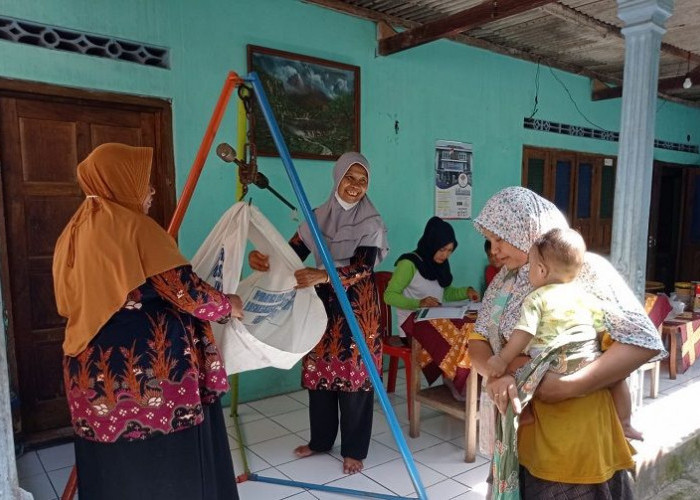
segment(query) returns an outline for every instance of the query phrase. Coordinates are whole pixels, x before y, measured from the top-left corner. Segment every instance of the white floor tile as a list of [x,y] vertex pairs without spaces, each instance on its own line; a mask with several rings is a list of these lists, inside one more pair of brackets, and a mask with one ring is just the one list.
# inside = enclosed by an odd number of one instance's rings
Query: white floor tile
[[317,500],[318,497],[317,497],[313,495],[307,491],[304,492],[287,498],[289,499],[287,500]]
[[[248,405],[249,404],[238,404],[238,411],[239,425],[243,423],[249,422],[261,419],[265,417],[264,415]],[[230,407],[224,407],[223,409],[224,419],[228,428],[234,425],[234,420],[230,413],[231,409]]]
[[20,487],[33,495],[34,500],[52,500],[58,498],[58,494],[54,489],[49,478],[45,473],[24,477],[19,480]]
[[456,496],[465,493],[469,490],[466,486],[451,479],[446,480],[426,488],[427,497],[431,500],[450,500]]
[[484,491],[487,486],[486,480],[490,471],[490,463],[485,463],[485,464],[475,467],[461,474],[451,477],[455,480],[467,486],[473,490]]
[[[363,462],[365,468],[370,468],[393,460],[401,456],[399,453],[384,445],[373,440],[371,440],[370,445],[366,459]],[[340,444],[332,449],[330,453],[339,460],[342,461],[341,449]]]
[[306,406],[308,406],[308,390],[302,390],[291,393],[290,393],[286,395],[292,398]]
[[298,446],[307,444],[307,442],[295,434],[280,437],[250,446],[249,449],[262,458],[271,465],[275,466],[299,459],[294,455],[293,450]]
[[342,470],[342,463],[330,454],[323,453],[310,456],[303,459],[290,462],[277,467],[281,472],[293,480],[312,483],[323,484],[340,478],[345,475]]
[[464,435],[464,421],[447,415],[441,414],[441,415],[423,420],[421,420],[420,428],[444,440],[450,440]]
[[[254,481],[248,480],[237,485],[240,498],[246,499],[265,500],[279,500],[295,496],[306,491],[301,488],[289,486],[272,484],[260,481]],[[259,475],[269,477],[280,479],[290,479],[274,468],[268,468],[259,472]]]
[[[246,450],[246,458],[250,472],[258,472],[262,470],[270,468],[270,464],[254,453],[249,450]],[[231,450],[231,454],[234,467],[234,472],[236,476],[243,474],[245,470],[242,459],[240,450]]]
[[[421,432],[419,436],[415,438],[411,438],[408,434],[409,428],[408,424],[407,425],[402,426],[402,432],[409,448],[413,453],[432,446],[442,443],[443,440],[425,431]],[[393,434],[390,432],[386,432],[372,437],[373,439],[397,451],[399,450],[398,444],[397,444]]]
[[62,494],[68,481],[71,472],[73,467],[72,466],[52,471],[48,473],[49,478],[55,490],[60,497]]
[[264,415],[270,417],[297,410],[307,408],[304,404],[286,395],[282,395],[247,403],[252,407]]
[[[397,403],[392,405],[398,420],[401,424],[409,423],[408,410],[408,405],[405,399],[397,399]],[[421,421],[443,415],[443,413],[427,406],[428,405],[420,405],[420,411]],[[383,409],[377,402],[376,409],[377,412],[383,413]]]
[[308,408],[301,409],[279,415],[272,417],[274,421],[293,432],[297,432],[305,429],[309,429],[310,425]]
[[[290,431],[269,419],[263,419],[246,423],[241,425],[243,441],[245,445],[252,445],[267,440],[290,434]],[[232,427],[227,428],[228,433],[234,437],[236,437],[234,428]]]
[[374,411],[371,436],[384,433],[389,432],[390,428],[386,419],[385,415],[380,411]]
[[486,500],[486,491],[469,490],[469,491],[463,494],[456,496],[451,500]]
[[[395,415],[400,424],[404,424],[409,422],[408,417],[407,402],[406,404],[405,399],[403,402],[392,406]],[[378,413],[382,415],[382,419],[386,420],[383,409],[378,400],[375,405],[375,413]]]
[[47,472],[63,468],[74,465],[75,461],[74,447],[73,442],[61,445],[43,449],[36,451],[44,468]]
[[30,476],[45,472],[36,452],[28,452],[16,460],[17,471],[19,478]]
[[[354,474],[326,484],[328,486],[349,489],[357,491],[361,491],[391,495],[394,493],[383,487],[373,480],[362,474]],[[348,500],[348,498],[373,498],[368,496],[350,496],[346,494],[332,493],[326,491],[314,490],[312,492],[314,496],[321,500]]]
[[[415,490],[405,465],[402,458],[384,464],[364,470],[363,473],[383,486],[400,495],[406,496],[415,494]],[[416,467],[424,487],[428,487],[446,479],[445,476],[423,465],[418,463]]]
[[458,447],[451,443],[441,443],[441,444],[422,450],[414,454],[415,460],[435,470],[448,477],[452,477],[467,471],[486,462],[482,457],[477,456],[475,463],[468,463],[464,461],[465,452],[463,447]]

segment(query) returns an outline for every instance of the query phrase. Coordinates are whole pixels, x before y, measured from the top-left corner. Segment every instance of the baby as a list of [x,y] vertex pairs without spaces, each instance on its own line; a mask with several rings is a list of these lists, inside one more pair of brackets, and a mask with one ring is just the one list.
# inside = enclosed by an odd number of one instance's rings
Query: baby
[[[570,229],[555,229],[546,233],[535,242],[529,253],[529,280],[536,289],[525,298],[521,310],[521,316],[505,346],[487,362],[490,371],[489,376],[503,376],[509,364],[524,352],[532,359],[553,344],[560,335],[574,333],[579,347],[559,356],[549,369],[553,372],[567,374],[577,371],[601,354],[600,347],[605,332],[604,315],[601,302],[574,282],[583,264],[586,247],[584,240],[578,232]],[[642,439],[642,434],[631,426],[631,397],[625,381],[621,380],[609,388],[626,437],[633,439]],[[532,422],[534,418],[528,405],[521,416],[521,424]],[[564,344],[564,349],[573,344]]]

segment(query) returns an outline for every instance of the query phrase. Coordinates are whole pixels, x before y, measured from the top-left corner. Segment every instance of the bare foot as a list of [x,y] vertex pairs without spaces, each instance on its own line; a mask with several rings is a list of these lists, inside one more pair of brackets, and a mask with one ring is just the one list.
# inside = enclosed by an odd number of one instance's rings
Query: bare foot
[[302,445],[294,449],[294,453],[297,457],[302,458],[303,458],[307,457],[316,453],[316,452],[310,449],[308,445]]
[[643,435],[642,433],[634,428],[630,425],[625,425],[627,426],[623,426],[623,431],[625,436],[629,439],[642,441],[644,440]]
[[360,472],[363,468],[363,462],[349,457],[344,457],[343,464],[343,472],[347,474],[354,474]]

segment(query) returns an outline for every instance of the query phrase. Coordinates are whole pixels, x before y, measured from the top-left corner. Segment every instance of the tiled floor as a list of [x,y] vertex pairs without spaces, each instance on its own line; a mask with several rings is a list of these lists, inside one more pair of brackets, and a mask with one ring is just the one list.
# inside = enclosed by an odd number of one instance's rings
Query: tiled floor
[[[294,393],[239,405],[240,419],[245,439],[249,469],[264,476],[381,493],[415,497],[415,492],[395,441],[377,402],[370,449],[363,473],[352,476],[343,475],[338,445],[330,453],[297,460],[292,453],[293,448],[308,441],[309,433],[306,391]],[[421,437],[414,439],[408,438],[405,392],[405,382],[402,378],[397,385],[396,393],[389,396],[405,435],[430,500],[455,499],[483,499],[486,491],[485,479],[488,473],[488,459],[478,455],[475,463],[464,463],[463,458],[463,422],[426,408],[422,410]],[[18,461],[20,486],[34,494],[35,500],[50,500],[60,497],[74,461],[72,444],[66,444],[25,454]],[[677,380],[669,381],[667,368],[662,368],[660,399],[645,399],[645,406],[635,418],[635,422],[648,437],[643,448],[654,443],[669,443],[670,439],[660,432],[653,416],[656,412],[670,412],[670,404],[683,392],[700,386],[700,362],[685,374],[679,375]],[[238,484],[241,499],[274,500],[290,498],[295,500],[342,499],[349,496],[253,481]],[[229,440],[236,473],[240,474],[243,469],[232,420],[225,409],[228,426]],[[684,428],[684,436],[690,431]]]

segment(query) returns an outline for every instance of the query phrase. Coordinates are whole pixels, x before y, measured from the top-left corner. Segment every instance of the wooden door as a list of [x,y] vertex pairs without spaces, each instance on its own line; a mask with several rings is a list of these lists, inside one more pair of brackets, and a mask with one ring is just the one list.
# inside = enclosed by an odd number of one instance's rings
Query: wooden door
[[575,210],[575,198],[574,194],[576,179],[576,154],[565,151],[555,151],[552,156],[553,180],[553,187],[552,196],[550,199],[565,216],[571,226]]
[[684,168],[685,199],[681,206],[682,214],[682,230],[679,257],[679,272],[676,281],[683,281],[700,280],[700,168],[694,167]]
[[651,281],[656,280],[656,265],[659,215],[661,195],[661,190],[662,172],[663,166],[658,161],[654,161],[650,202],[647,250],[646,280]]
[[578,155],[574,173],[575,177],[573,203],[573,210],[571,220],[571,227],[575,229],[581,234],[590,250],[596,251],[600,246],[595,228],[598,217],[598,210],[600,195],[600,159],[596,157],[589,157],[582,155]]
[[17,375],[21,402],[23,430],[29,434],[69,425],[69,415],[64,393],[62,370],[62,345],[65,321],[57,313],[54,299],[51,266],[55,241],[84,197],[77,183],[76,166],[95,147],[105,142],[120,142],[136,146],[154,147],[152,181],[158,192],[152,208],[152,216],[163,225],[172,213],[174,198],[174,183],[171,151],[171,141],[163,139],[163,128],[170,129],[169,114],[158,108],[119,103],[46,96],[3,94],[0,87],[0,160],[2,164],[2,190],[9,262],[9,285],[10,330],[15,348]]

